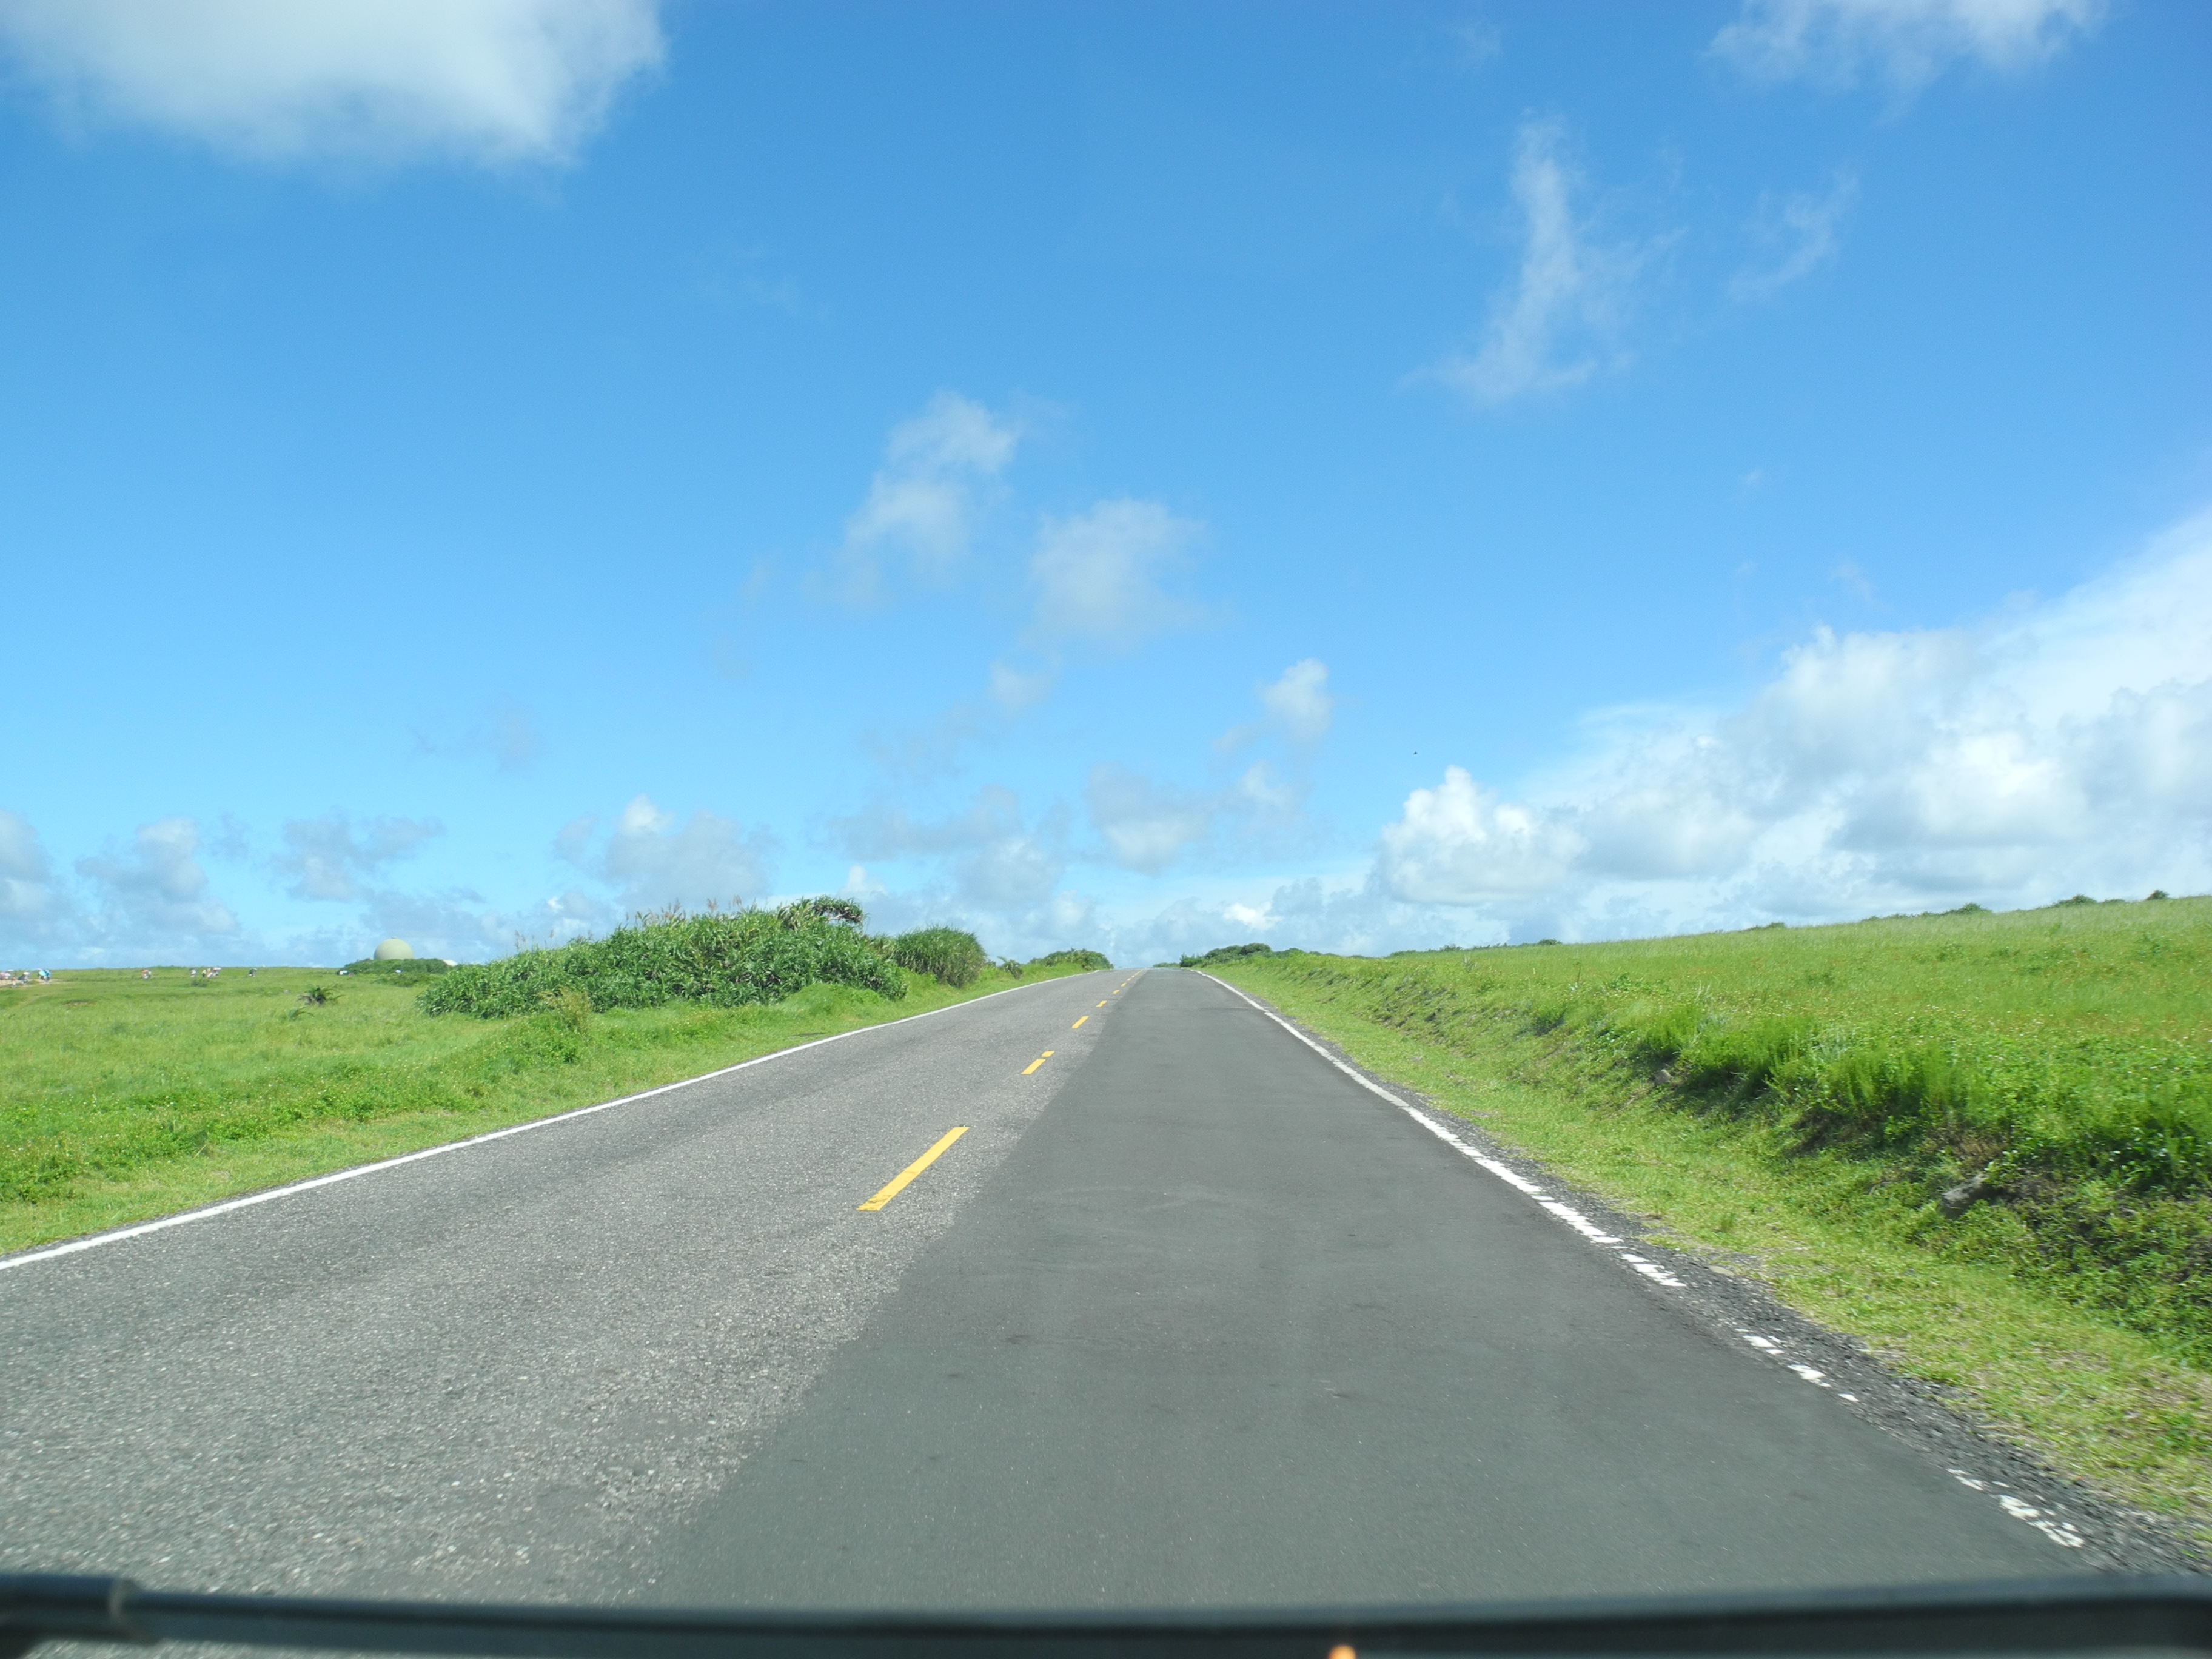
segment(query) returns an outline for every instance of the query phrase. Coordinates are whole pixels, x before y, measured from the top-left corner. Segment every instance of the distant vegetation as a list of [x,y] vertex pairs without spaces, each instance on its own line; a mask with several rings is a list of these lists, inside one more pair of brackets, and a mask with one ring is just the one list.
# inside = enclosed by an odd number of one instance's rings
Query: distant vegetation
[[1032,968],[1052,969],[1070,969],[1080,971],[1095,971],[1110,969],[1113,966],[1111,960],[1103,953],[1087,949],[1066,949],[1054,951],[1033,959],[1027,966]]
[[1218,947],[1200,956],[1184,955],[1177,965],[1186,968],[1197,968],[1235,963],[1249,957],[1273,955],[1272,947],[1263,943],[1250,943],[1240,945]]
[[[939,925],[885,938],[866,934],[864,911],[850,900],[824,896],[800,900],[773,911],[743,910],[694,915],[675,910],[641,915],[603,938],[526,951],[487,964],[430,970],[442,975],[422,997],[426,1012],[492,1018],[533,1013],[555,998],[574,993],[597,1010],[691,1003],[737,1007],[777,1001],[812,983],[862,988],[894,1001],[907,994],[908,973],[925,975],[949,988],[965,990],[993,971],[1018,980],[1027,969],[1010,960],[994,966],[975,933]],[[1055,951],[1026,966],[1050,969],[1109,968],[1110,961],[1097,951]]]
[[419,983],[428,978],[447,974],[450,965],[441,958],[429,957],[384,960],[370,957],[348,963],[340,972],[351,976],[376,975],[386,981]]
[[1243,961],[1244,984],[1304,988],[1365,1019],[1462,1050],[1498,1037],[1573,1045],[1683,1112],[1769,1125],[1790,1154],[1844,1159],[1865,1170],[1870,1196],[1911,1211],[1923,1242],[2031,1275],[2212,1358],[2212,901],[2166,899],[2102,904],[2081,897],[2042,910],[1996,915],[1972,905],[1945,915],[1547,949],[1445,951],[1373,961],[1235,947],[1186,963]]
[[[517,953],[490,963],[455,968],[427,988],[421,1000],[426,1012],[490,1018],[529,1014],[562,993],[575,992],[597,1010],[653,1007],[683,1001],[731,1007],[775,1002],[817,982],[851,986],[896,1001],[908,989],[895,945],[864,933],[860,908],[842,899],[801,900],[775,911],[750,910],[691,915],[674,910],[637,917],[605,937]],[[966,938],[980,965],[982,951],[969,935]],[[973,983],[973,973],[947,984]]]

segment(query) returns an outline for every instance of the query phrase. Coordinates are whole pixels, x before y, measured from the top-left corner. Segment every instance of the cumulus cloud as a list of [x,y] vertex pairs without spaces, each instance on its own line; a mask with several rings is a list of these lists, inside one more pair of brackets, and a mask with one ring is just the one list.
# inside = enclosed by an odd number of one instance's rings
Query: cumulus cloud
[[1189,625],[1200,619],[1200,609],[1172,592],[1175,580],[1185,570],[1201,526],[1175,516],[1158,502],[1123,498],[1100,501],[1084,514],[1045,520],[1030,568],[1036,602],[1030,635],[1039,642],[1088,642],[1115,649],[1130,649],[1155,635]]
[[1528,808],[1500,802],[1459,767],[1449,767],[1438,788],[1413,790],[1399,820],[1382,832],[1382,860],[1394,893],[1413,902],[1471,903],[1545,890],[1558,884],[1572,856],[1566,834]]
[[866,497],[847,524],[839,562],[847,598],[863,602],[879,598],[887,556],[903,555],[918,580],[939,585],[957,573],[969,554],[977,519],[993,498],[993,485],[1012,460],[1020,441],[1020,428],[975,402],[948,391],[939,392],[920,414],[895,428]]
[[2041,64],[2096,30],[2106,13],[2105,0],[1747,0],[1741,15],[1716,34],[1711,50],[1745,73],[1761,81],[1802,79],[1833,86],[1850,86],[1870,76],[1906,92],[1923,87],[1955,62],[1972,63],[2001,73],[2019,73]]
[[1416,789],[1382,838],[1376,870],[1395,899],[1471,908],[1506,926],[1593,935],[1943,907],[1970,900],[2000,906],[2044,902],[2080,890],[2106,896],[2212,886],[2212,514],[2163,536],[2138,560],[2060,599],[1983,629],[1839,635],[1823,629],[1787,654],[1777,676],[1741,708],[1717,714],[1666,707],[1620,712],[1601,726],[1591,753],[1508,802],[1456,767],[1436,787]]
[[492,164],[563,160],[597,126],[620,86],[664,55],[654,0],[0,0],[0,43],[74,115],[145,125],[241,154],[277,158],[331,155],[384,159],[435,154]]
[[[623,909],[636,913],[674,906],[699,908],[708,903],[731,904],[761,895],[768,886],[767,863],[775,850],[774,838],[763,831],[745,831],[738,822],[700,808],[684,820],[660,809],[647,794],[640,793],[607,825],[591,815],[570,822],[556,840],[558,854],[587,874],[617,890]],[[590,911],[592,924],[605,915],[588,904],[569,908]]]
[[286,850],[272,861],[276,872],[289,881],[287,890],[295,898],[347,902],[362,896],[367,884],[393,862],[411,854],[425,841],[442,833],[442,826],[434,820],[416,821],[397,817],[376,817],[356,827],[346,813],[332,812],[318,818],[287,822],[282,831]]
[[1746,268],[1731,279],[1729,295],[1740,302],[1763,300],[1808,275],[1836,255],[1841,222],[1858,191],[1855,174],[1839,173],[1825,193],[1794,192],[1764,205],[1757,232],[1761,240],[1778,248],[1779,256],[1764,267]]
[[210,892],[208,878],[197,859],[201,836],[195,819],[178,815],[139,827],[128,847],[77,860],[77,873],[93,884],[103,900],[99,931],[106,937],[163,942],[196,942],[234,935],[240,930],[235,915]]
[[1562,155],[1564,131],[1558,121],[1527,122],[1519,132],[1510,185],[1525,227],[1522,255],[1513,283],[1495,301],[1480,346],[1472,356],[1454,356],[1435,368],[1434,374],[1478,404],[1494,406],[1530,395],[1565,391],[1627,360],[1616,344],[1635,276],[1649,250],[1599,241],[1575,209],[1576,175]]

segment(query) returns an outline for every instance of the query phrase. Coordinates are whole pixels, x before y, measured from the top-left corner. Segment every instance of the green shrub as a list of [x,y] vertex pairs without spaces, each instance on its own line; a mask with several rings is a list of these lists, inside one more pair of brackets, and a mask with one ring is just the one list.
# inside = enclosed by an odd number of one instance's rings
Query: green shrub
[[1180,966],[1186,968],[1196,968],[1212,964],[1232,963],[1251,957],[1273,955],[1272,946],[1256,942],[1236,946],[1218,947],[1200,956],[1187,955],[1181,958]]
[[435,980],[421,995],[425,1011],[489,1018],[540,1012],[548,999],[574,989],[586,1010],[654,1006],[683,1000],[731,1007],[776,1001],[814,983],[860,987],[894,1000],[905,996],[906,981],[879,945],[843,918],[844,900],[805,901],[775,913],[751,910],[694,915],[675,910],[636,919],[603,939],[579,940],[563,946],[525,951],[489,964],[459,966]]
[[1102,970],[1112,969],[1113,964],[1110,959],[1103,953],[1090,949],[1066,949],[1054,951],[1033,959],[1029,965],[1034,967],[1073,966],[1086,970]]
[[913,930],[893,939],[889,946],[893,961],[909,970],[930,975],[948,986],[963,988],[976,981],[988,962],[986,954],[974,933],[944,927]]
[[402,982],[443,975],[448,971],[448,964],[441,959],[432,957],[409,958],[394,961],[383,961],[371,957],[348,963],[341,971],[353,976],[374,977]]

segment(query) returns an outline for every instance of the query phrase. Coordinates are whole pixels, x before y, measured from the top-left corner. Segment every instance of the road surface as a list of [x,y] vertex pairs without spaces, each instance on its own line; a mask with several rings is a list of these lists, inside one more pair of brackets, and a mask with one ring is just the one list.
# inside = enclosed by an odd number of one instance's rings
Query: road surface
[[[162,1587],[688,1603],[1079,1607],[1450,1600],[1867,1583],[2065,1571],[2079,1561],[1911,1449],[1684,1310],[1670,1292],[1412,1120],[1233,992],[1197,974],[1159,970],[1057,980],[839,1040],[593,1113],[76,1253],[0,1263],[0,1566],[126,1572]],[[878,1210],[859,1207],[956,1127],[966,1131]]]

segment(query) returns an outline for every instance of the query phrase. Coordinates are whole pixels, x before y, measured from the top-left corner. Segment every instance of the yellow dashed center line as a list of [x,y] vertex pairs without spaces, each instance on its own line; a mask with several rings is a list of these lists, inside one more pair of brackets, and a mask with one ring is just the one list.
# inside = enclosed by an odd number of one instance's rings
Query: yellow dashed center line
[[862,1212],[879,1211],[940,1157],[957,1139],[968,1131],[967,1126],[959,1126],[950,1130],[921,1157],[857,1209]]
[[1079,1029],[1091,1016],[1086,1015],[1079,1018],[1070,1029]]
[[1107,1002],[1103,1000],[1095,1006],[1102,1008],[1107,1006]]
[[1053,1057],[1055,1051],[1047,1050],[1038,1058],[1024,1069],[1023,1075],[1026,1076],[1033,1073],[1041,1067],[1046,1060]]

